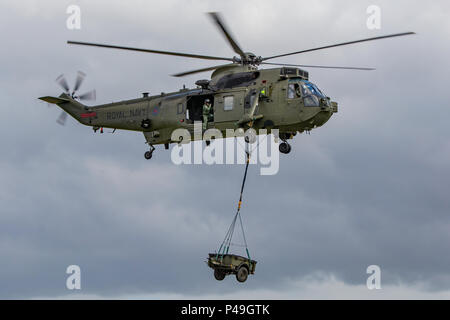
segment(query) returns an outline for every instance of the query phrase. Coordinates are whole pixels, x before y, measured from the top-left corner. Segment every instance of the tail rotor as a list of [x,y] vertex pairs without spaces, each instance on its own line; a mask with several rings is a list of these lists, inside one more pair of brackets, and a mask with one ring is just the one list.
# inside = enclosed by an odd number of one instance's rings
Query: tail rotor
[[[77,95],[77,92],[81,86],[86,76],[86,74],[81,71],[78,71],[74,86],[72,92],[71,91],[67,81],[64,75],[65,74],[61,74],[55,81],[59,84],[66,94],[70,96],[73,100],[88,101],[92,101],[96,99],[96,91],[95,89],[79,95]],[[67,114],[64,110],[62,112],[56,121],[59,124],[64,126],[66,122],[67,118]]]

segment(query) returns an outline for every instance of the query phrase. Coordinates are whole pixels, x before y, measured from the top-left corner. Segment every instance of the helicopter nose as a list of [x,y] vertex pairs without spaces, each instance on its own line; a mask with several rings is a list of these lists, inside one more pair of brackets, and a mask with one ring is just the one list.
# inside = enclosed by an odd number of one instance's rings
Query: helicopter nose
[[338,103],[333,101],[331,101],[331,105],[332,111],[333,113],[337,113],[338,111]]
[[315,128],[315,127],[319,127],[326,123],[331,117],[332,115],[338,111],[337,106],[338,106],[337,102],[331,101],[328,97],[327,99],[327,103],[323,105],[321,102],[320,110],[318,107],[318,111],[315,116],[311,119],[310,124],[311,125]]
[[324,111],[333,113],[337,113],[337,102],[331,101],[330,97],[325,97],[327,98],[321,98],[320,101],[320,105],[321,111]]
[[321,110],[310,120],[309,124],[314,128],[319,127],[326,123],[331,117],[332,115],[334,113],[328,110]]

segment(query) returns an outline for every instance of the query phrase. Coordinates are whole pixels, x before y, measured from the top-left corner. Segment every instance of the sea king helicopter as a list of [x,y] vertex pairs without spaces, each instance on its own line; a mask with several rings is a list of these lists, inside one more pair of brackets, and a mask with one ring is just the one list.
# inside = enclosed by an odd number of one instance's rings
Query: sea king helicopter
[[[245,52],[231,35],[219,13],[211,12],[209,15],[237,55],[231,58],[178,52],[156,50],[68,40],[68,44],[135,51],[200,59],[226,61],[227,63],[175,74],[172,76],[181,77],[212,70],[211,80],[197,80],[195,89],[182,89],[175,92],[152,95],[144,92],[141,98],[93,106],[83,105],[80,100],[95,98],[95,91],[78,96],[77,91],[80,87],[85,75],[79,72],[72,92],[62,74],[57,81],[65,91],[58,97],[47,96],[38,98],[63,108],[63,112],[57,121],[63,124],[69,114],[79,122],[101,132],[106,128],[138,131],[142,132],[150,148],[145,154],[145,159],[150,159],[155,149],[154,145],[163,144],[167,150],[170,143],[181,143],[182,136],[173,140],[172,131],[181,128],[187,129],[191,135],[191,141],[202,139],[203,135],[195,135],[194,124],[203,121],[203,106],[206,100],[210,100],[211,112],[207,118],[206,129],[214,128],[220,130],[224,137],[226,129],[240,130],[252,129],[266,129],[270,133],[272,129],[278,129],[279,138],[283,141],[279,146],[280,152],[286,154],[292,149],[287,140],[292,138],[298,133],[307,132],[324,124],[338,111],[338,104],[325,95],[315,84],[309,81],[309,73],[301,68],[318,68],[364,70],[374,70],[373,68],[286,64],[267,61],[277,58],[341,46],[414,34],[414,32],[397,33],[329,45],[287,53],[263,57],[250,52]],[[270,69],[259,69],[259,65],[278,66]]]

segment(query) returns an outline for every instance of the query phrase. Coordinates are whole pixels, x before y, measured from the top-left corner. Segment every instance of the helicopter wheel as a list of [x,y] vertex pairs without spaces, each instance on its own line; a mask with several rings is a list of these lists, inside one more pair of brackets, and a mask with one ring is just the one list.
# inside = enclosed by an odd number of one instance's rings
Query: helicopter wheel
[[145,159],[147,159],[148,160],[152,158],[152,152],[151,151],[147,151],[147,153],[146,151],[144,155]]
[[279,151],[284,154],[286,154],[290,153],[291,149],[290,143],[289,145],[287,142],[284,142],[279,145]]
[[153,152],[155,149],[156,148],[152,145],[151,144],[151,149],[144,154],[145,159],[150,160],[152,157]]

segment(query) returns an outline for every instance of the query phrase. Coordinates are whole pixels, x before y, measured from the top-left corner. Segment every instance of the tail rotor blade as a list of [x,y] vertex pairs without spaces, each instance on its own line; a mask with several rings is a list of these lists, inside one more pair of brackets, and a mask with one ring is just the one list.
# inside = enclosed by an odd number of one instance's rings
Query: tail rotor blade
[[61,74],[56,80],[57,83],[63,88],[66,93],[69,93],[70,91],[70,89],[66,80],[63,74]]
[[56,121],[59,124],[63,126],[65,125],[67,117],[67,113],[64,111],[62,111],[60,115]]
[[91,100],[91,101],[96,99],[96,90],[92,90],[92,91],[87,92],[83,94],[78,97],[81,100]]
[[78,71],[77,76],[75,83],[75,85],[73,91],[74,92],[76,92],[80,87],[86,75],[86,74],[80,71]]

